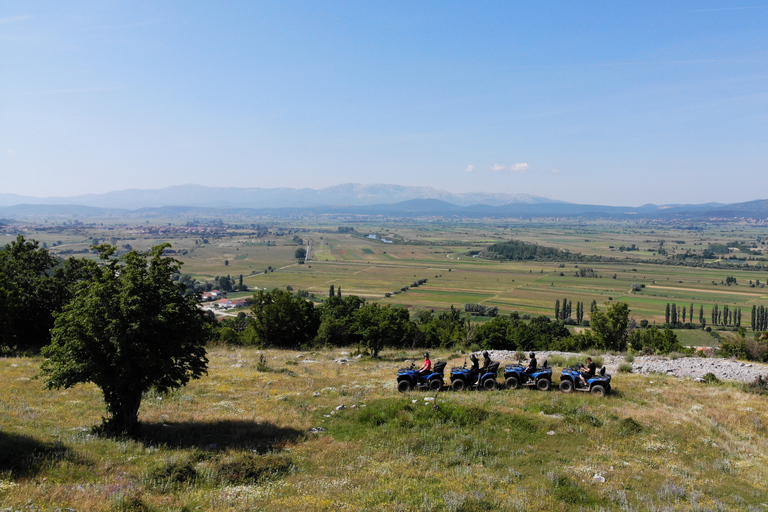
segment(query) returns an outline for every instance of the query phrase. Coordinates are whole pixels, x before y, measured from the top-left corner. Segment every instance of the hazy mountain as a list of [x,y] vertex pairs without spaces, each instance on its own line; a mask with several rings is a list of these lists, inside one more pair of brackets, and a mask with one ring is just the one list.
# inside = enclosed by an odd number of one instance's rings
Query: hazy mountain
[[285,188],[269,189],[184,185],[155,190],[131,190],[66,198],[32,198],[9,194],[0,195],[0,218],[14,219],[35,218],[85,219],[122,217],[203,219],[207,218],[240,219],[264,216],[279,217],[330,215],[364,215],[388,217],[406,217],[527,218],[638,219],[650,220],[714,222],[738,219],[768,221],[768,199],[731,204],[710,203],[695,205],[674,204],[666,205],[645,204],[639,207],[620,207],[569,203],[521,194],[491,194],[477,193],[455,194],[429,187],[411,187],[395,185],[373,185],[345,184],[318,190]]
[[416,199],[434,199],[460,206],[467,206],[480,203],[495,206],[520,203],[531,204],[560,202],[526,194],[482,193],[478,192],[455,194],[430,187],[415,187],[381,184],[368,185],[356,184],[344,184],[321,189],[297,188],[278,188],[270,189],[258,188],[212,187],[196,185],[182,185],[158,189],[142,190],[134,189],[98,194],[90,194],[72,197],[56,197],[38,198],[21,196],[13,194],[0,194],[0,206],[11,206],[20,204],[77,205],[105,208],[122,208],[131,209],[166,206],[189,206],[223,208],[268,208],[334,206],[359,206],[396,203]]

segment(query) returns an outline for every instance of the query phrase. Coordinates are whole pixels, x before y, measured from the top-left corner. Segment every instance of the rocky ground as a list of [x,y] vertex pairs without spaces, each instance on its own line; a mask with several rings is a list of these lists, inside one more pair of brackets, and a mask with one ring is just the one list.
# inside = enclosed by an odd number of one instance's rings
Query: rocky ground
[[[701,379],[704,375],[711,373],[721,380],[729,380],[745,382],[752,382],[759,376],[768,377],[768,365],[715,357],[684,357],[673,359],[660,356],[635,356],[632,363],[633,373],[642,374],[658,373],[672,375],[681,378]],[[620,364],[625,362],[625,356],[601,355],[607,373],[616,374]],[[516,362],[515,352],[491,350],[489,354],[493,360],[502,362],[502,366]],[[562,352],[537,352],[536,357],[540,365],[549,357],[559,355],[567,358],[575,356],[579,357],[581,354]]]

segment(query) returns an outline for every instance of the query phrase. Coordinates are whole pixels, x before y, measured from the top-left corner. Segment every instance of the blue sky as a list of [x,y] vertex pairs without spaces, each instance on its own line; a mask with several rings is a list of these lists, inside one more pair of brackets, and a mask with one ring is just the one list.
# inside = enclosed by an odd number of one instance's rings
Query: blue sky
[[453,192],[472,191],[524,193],[578,203],[626,205],[747,201],[768,198],[765,187],[768,164],[768,0],[603,2],[584,1],[506,2],[393,1],[381,2],[186,2],[6,1],[0,4],[0,192],[36,196],[69,196],[133,188],[148,189],[190,183],[214,186],[319,188],[344,183],[387,183],[435,187]]

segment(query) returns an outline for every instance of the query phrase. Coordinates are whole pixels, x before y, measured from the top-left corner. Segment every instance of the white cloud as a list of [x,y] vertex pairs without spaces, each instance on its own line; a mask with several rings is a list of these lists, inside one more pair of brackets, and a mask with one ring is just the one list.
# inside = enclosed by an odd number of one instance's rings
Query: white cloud
[[475,171],[475,165],[470,164],[470,165],[466,166],[468,167],[464,170],[464,172],[471,173]]
[[523,173],[527,171],[530,167],[528,163],[517,163],[510,166],[506,166],[499,164],[494,164],[489,170],[496,171],[504,171],[506,170],[510,171],[514,171]]
[[554,174],[560,173],[560,170],[555,168],[552,168],[550,172]]

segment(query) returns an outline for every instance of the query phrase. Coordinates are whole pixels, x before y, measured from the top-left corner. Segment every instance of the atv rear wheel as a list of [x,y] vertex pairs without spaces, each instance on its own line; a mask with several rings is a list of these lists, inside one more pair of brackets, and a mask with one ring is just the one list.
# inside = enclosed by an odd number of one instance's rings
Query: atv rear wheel
[[496,380],[491,378],[490,378],[483,382],[483,389],[488,390],[492,390],[496,389]]
[[520,386],[518,379],[514,376],[511,376],[506,379],[506,385],[508,389],[518,389]]
[[543,378],[537,381],[536,386],[538,390],[543,391],[549,391],[551,382],[547,379]]
[[605,388],[601,385],[597,385],[593,386],[590,392],[595,395],[602,397],[604,397],[606,393],[606,392]]
[[454,379],[451,384],[451,388],[455,391],[461,391],[465,389],[467,384],[465,380],[463,379]]
[[568,380],[562,380],[560,383],[559,387],[560,391],[564,392],[565,393],[571,393],[573,390],[574,386],[572,381]]
[[398,391],[401,392],[406,392],[411,390],[412,388],[410,382],[406,380],[402,380],[398,382],[397,387]]
[[442,380],[438,379],[434,379],[429,382],[429,389],[433,391],[438,391],[443,388],[443,384]]

